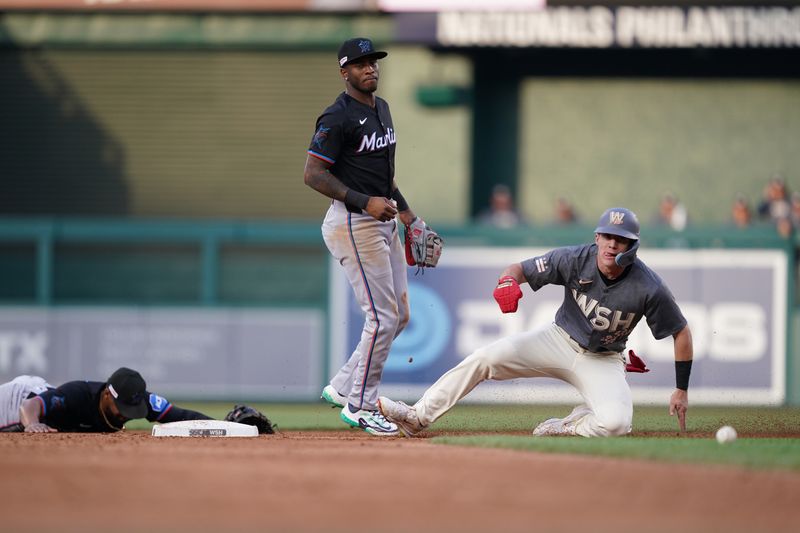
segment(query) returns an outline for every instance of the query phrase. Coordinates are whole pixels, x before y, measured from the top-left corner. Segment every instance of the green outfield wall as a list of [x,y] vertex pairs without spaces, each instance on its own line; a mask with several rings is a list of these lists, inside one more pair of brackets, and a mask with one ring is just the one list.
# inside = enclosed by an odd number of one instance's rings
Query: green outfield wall
[[[327,298],[327,252],[317,223],[174,220],[157,219],[133,220],[90,218],[0,218],[0,304],[67,305],[254,306],[324,306]],[[671,249],[716,248],[785,248],[794,268],[793,251],[798,243],[782,238],[771,225],[758,225],[741,231],[722,225],[706,225],[679,232],[643,224],[642,246]],[[592,238],[593,225],[577,224],[500,229],[475,225],[437,225],[449,246],[552,247],[580,243]],[[793,296],[790,301],[800,304],[800,298]]]
[[688,210],[690,223],[718,223],[729,219],[731,206],[737,194],[742,194],[754,203],[761,199],[763,186],[773,174],[782,175],[792,186],[800,186],[800,151],[796,148],[800,133],[800,81],[769,79],[631,79],[527,78],[522,87],[520,202],[525,213],[544,223],[553,213],[553,198],[566,197],[591,221],[606,205],[630,205],[644,221],[656,214],[660,197],[669,192],[678,197]]
[[[383,65],[380,94],[391,103],[397,131],[397,180],[413,207],[434,224],[465,224],[488,199],[488,192],[495,183],[509,183],[518,193],[518,206],[528,220],[539,225],[552,221],[557,197],[568,198],[587,222],[612,203],[632,206],[644,220],[653,216],[662,193],[673,192],[688,208],[690,224],[725,223],[734,196],[740,192],[756,204],[768,179],[778,172],[795,188],[800,162],[795,140],[800,137],[800,84],[794,76],[717,74],[713,53],[653,57],[650,70],[639,69],[632,58],[629,70],[612,70],[621,61],[610,51],[562,57],[560,51],[482,50],[479,62],[468,48],[450,50],[394,42],[391,18],[378,15],[292,15],[25,13],[0,13],[0,180],[0,213],[26,215],[103,216],[316,221],[327,202],[302,184],[303,165],[316,116],[342,89],[334,57],[339,40],[353,34],[369,34],[391,53]],[[419,95],[434,88],[458,89],[463,97],[437,105]],[[713,74],[669,76],[682,59]],[[737,60],[725,58],[728,73]]]
[[[253,51],[53,50],[0,50],[0,112],[6,119],[0,123],[0,211],[7,214],[104,215],[143,217],[169,217],[314,220],[324,211],[326,200],[303,185],[303,169],[316,118],[343,89],[333,53],[314,51],[257,52]],[[415,87],[427,80],[420,68],[439,71],[437,78],[461,79],[469,76],[464,60],[440,58],[421,48],[392,50],[392,63],[387,63],[381,94],[392,103],[396,127],[403,149],[398,152],[397,179],[419,208],[441,222],[461,222],[467,217],[469,119],[464,108],[428,111],[414,102]]]

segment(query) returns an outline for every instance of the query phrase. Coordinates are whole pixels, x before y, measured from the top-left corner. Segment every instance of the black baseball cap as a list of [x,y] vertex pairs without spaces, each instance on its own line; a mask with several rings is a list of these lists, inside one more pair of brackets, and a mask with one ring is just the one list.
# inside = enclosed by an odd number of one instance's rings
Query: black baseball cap
[[129,419],[136,419],[145,418],[148,412],[147,403],[146,383],[138,371],[123,367],[115,371],[108,380],[107,387],[118,409],[123,416]]
[[340,47],[338,53],[339,67],[343,67],[347,64],[363,57],[373,57],[377,59],[385,58],[388,52],[375,50],[374,46],[371,40],[367,38],[358,37],[345,41]]

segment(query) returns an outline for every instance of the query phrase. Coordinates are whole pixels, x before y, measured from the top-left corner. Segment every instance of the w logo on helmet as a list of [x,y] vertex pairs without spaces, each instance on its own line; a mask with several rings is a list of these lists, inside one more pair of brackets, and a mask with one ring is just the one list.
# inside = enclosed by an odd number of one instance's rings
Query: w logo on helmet
[[630,239],[639,239],[639,223],[635,213],[623,207],[614,207],[606,210],[601,216],[598,225],[595,229],[595,233],[618,235]]

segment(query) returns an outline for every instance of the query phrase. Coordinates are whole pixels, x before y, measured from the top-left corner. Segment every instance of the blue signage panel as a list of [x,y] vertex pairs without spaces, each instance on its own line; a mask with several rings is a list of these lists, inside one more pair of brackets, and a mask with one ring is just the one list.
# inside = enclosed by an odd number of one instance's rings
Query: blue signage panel
[[[787,264],[784,252],[771,250],[643,250],[639,256],[660,274],[675,296],[693,331],[695,361],[690,391],[693,403],[724,404],[782,404],[785,397],[785,373],[787,310]],[[491,296],[499,274],[507,265],[545,253],[547,249],[515,248],[453,248],[446,250],[438,267],[416,276],[409,269],[409,298],[411,305],[411,322],[396,340],[384,371],[382,393],[414,400],[440,376],[477,349],[497,339],[551,322],[565,294],[562,286],[546,286],[535,293],[525,284],[518,313],[503,315]],[[674,359],[672,338],[655,341],[643,319],[629,338],[628,348],[634,349],[649,365],[651,373],[628,375],[635,401],[665,403],[674,385]],[[331,372],[335,372],[349,356],[359,340],[364,318],[337,263],[333,263],[331,309]],[[467,399],[502,402],[523,401],[560,402],[578,399],[571,387],[549,379],[522,379],[509,382],[481,384]]]
[[313,310],[103,308],[27,308],[5,307],[0,310],[0,384],[22,374],[40,375],[53,385],[80,379],[103,381],[122,365],[141,371],[151,391],[175,399],[199,399],[285,401],[318,399],[323,370],[324,319],[321,312]]

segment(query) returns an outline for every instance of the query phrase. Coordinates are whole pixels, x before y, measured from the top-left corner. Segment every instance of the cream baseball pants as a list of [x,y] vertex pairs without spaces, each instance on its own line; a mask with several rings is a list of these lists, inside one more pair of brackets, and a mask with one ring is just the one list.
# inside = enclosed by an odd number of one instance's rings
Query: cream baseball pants
[[323,238],[331,254],[343,267],[356,299],[365,317],[361,338],[348,360],[332,379],[330,384],[341,394],[348,397],[348,402],[358,409],[373,410],[377,408],[378,389],[384,368],[393,341],[407,325],[410,315],[408,296],[407,271],[404,246],[400,241],[397,222],[393,220],[381,222],[368,215],[349,212],[341,201],[333,201],[322,225]]
[[590,412],[572,422],[575,434],[589,437],[621,435],[630,433],[633,411],[631,393],[626,380],[625,362],[623,353],[612,352],[601,354],[590,352],[579,346],[565,331],[554,323],[539,329],[503,338],[474,352],[445,374],[425,392],[423,396],[414,406],[420,423],[425,427],[446,413],[457,402],[484,380],[506,380],[522,378],[550,377],[569,383],[578,390]]

